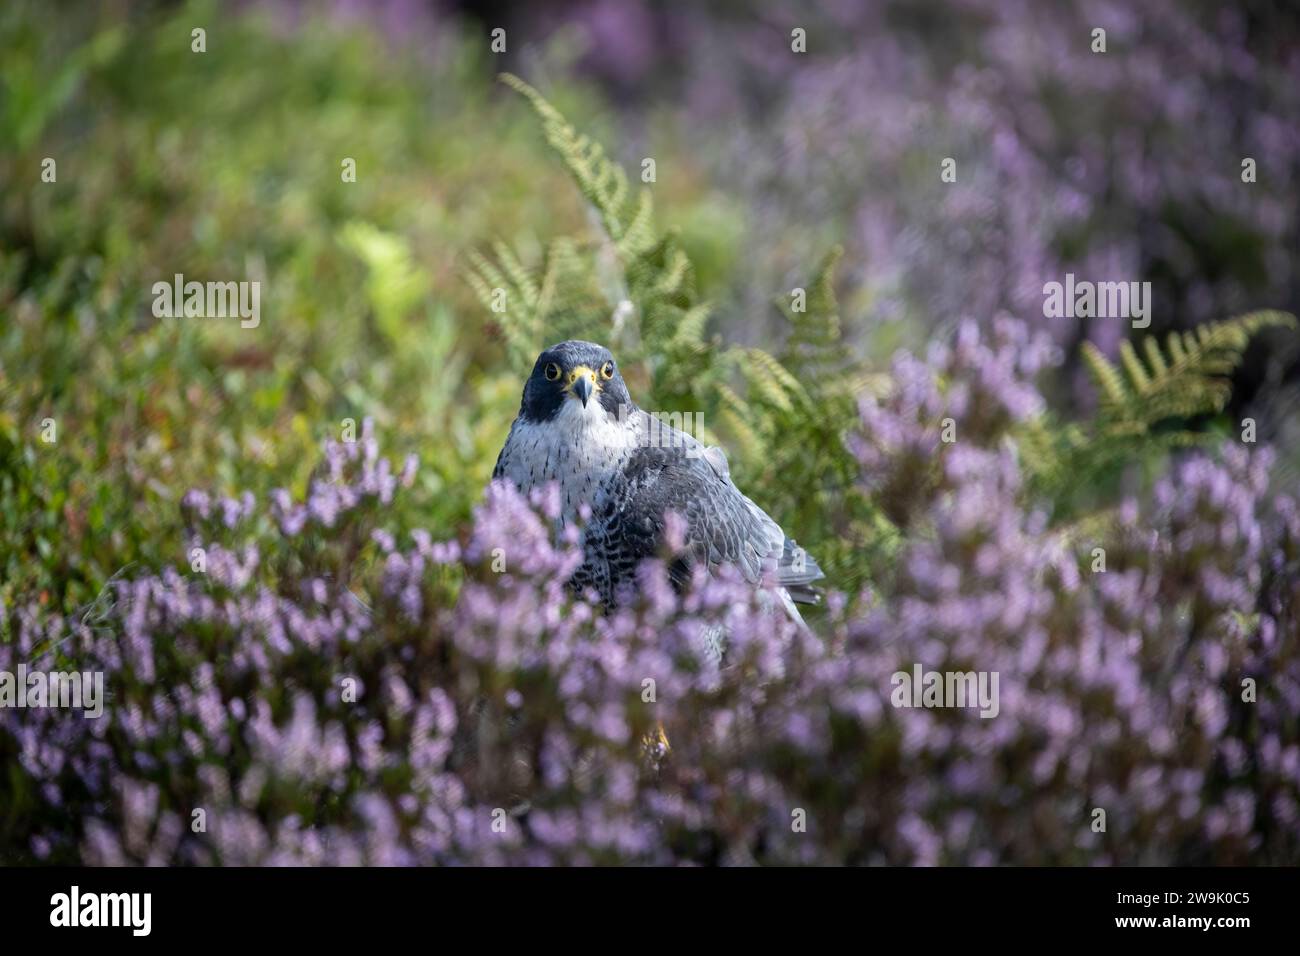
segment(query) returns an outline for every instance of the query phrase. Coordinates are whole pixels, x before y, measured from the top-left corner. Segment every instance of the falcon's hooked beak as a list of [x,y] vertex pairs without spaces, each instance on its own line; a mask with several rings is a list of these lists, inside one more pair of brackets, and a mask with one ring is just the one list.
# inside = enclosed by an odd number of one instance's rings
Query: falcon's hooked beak
[[565,391],[575,395],[582,403],[585,409],[592,394],[599,389],[596,373],[587,366],[578,366],[569,372]]

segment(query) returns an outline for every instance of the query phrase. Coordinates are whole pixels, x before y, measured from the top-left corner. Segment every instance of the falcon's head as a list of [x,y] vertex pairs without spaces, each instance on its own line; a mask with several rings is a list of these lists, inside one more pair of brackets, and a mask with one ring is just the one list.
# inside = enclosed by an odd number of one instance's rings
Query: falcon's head
[[538,423],[552,421],[563,413],[589,419],[606,417],[618,419],[621,407],[635,408],[610,350],[597,344],[579,340],[570,340],[552,346],[540,354],[523,391],[520,416],[526,420]]

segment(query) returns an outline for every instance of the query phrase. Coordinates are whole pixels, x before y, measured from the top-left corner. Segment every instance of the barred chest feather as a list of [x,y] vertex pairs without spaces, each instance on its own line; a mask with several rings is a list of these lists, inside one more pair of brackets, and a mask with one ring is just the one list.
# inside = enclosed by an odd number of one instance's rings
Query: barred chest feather
[[521,418],[515,421],[501,455],[500,473],[525,492],[558,481],[562,504],[561,526],[574,522],[584,502],[595,510],[602,501],[612,481],[620,475],[629,455],[635,449],[639,414],[634,414],[621,421],[611,416],[594,401],[585,409],[577,402],[567,400],[552,420],[534,423]]

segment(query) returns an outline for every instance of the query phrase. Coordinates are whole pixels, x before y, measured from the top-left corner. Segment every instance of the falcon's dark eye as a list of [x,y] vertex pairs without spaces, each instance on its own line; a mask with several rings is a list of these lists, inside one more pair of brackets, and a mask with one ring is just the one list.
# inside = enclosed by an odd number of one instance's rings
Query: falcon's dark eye
[[549,363],[545,366],[544,373],[547,380],[552,381],[557,381],[561,375],[561,371],[558,365],[554,363]]
[[606,362],[601,368],[601,374],[604,379],[612,379],[614,372],[614,366],[612,362]]

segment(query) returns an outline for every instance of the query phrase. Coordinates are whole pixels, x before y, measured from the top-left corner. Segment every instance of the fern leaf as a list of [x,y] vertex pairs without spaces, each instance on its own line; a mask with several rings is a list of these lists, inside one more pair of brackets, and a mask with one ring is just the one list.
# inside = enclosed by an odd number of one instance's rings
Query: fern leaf
[[1148,363],[1155,377],[1161,379],[1168,375],[1168,366],[1161,352],[1158,341],[1154,336],[1147,336],[1144,341],[1144,347]]
[[793,411],[793,401],[808,402],[808,395],[802,384],[778,360],[762,349],[752,348],[743,351],[743,366],[747,379],[773,404],[785,412]]
[[525,268],[513,251],[506,243],[498,241],[493,244],[494,251],[506,273],[515,286],[522,295],[525,305],[531,307],[535,305],[538,298],[539,290],[537,285],[529,271]]
[[649,191],[641,190],[636,208],[621,237],[617,243],[619,254],[626,259],[644,254],[655,245],[653,206]]
[[1088,342],[1083,347],[1083,357],[1102,395],[1105,411],[1115,418],[1153,423],[1168,417],[1187,417],[1220,410],[1228,398],[1227,378],[1237,366],[1252,336],[1266,327],[1295,327],[1295,318],[1282,312],[1264,311],[1205,325],[1179,336],[1176,332],[1167,338],[1169,357],[1162,356],[1157,340],[1149,336],[1143,345],[1147,358],[1145,365],[1136,349],[1127,340],[1120,345],[1122,372]]
[[1120,343],[1120,352],[1121,364],[1131,384],[1131,391],[1139,396],[1146,392],[1151,387],[1152,381],[1146,372],[1141,361],[1132,345],[1127,339]]
[[704,333],[707,321],[711,313],[711,307],[707,304],[700,304],[685,311],[678,322],[671,339],[671,345],[675,348],[698,349],[704,347]]
[[[644,243],[649,232],[650,206],[649,194],[644,189],[635,209],[630,214],[627,210],[629,186],[626,175],[620,166],[609,160],[600,144],[579,133],[535,88],[513,74],[502,73],[500,80],[526,98],[542,122],[544,135],[548,143],[561,159],[583,195],[595,209],[605,230],[616,245],[621,245],[631,234],[630,247]],[[620,253],[634,252],[631,248],[620,248]]]
[[1090,342],[1085,342],[1081,349],[1083,359],[1098,389],[1102,394],[1102,401],[1107,404],[1118,407],[1126,400],[1127,392],[1118,369]]
[[1101,394],[1100,413],[1086,430],[1077,428],[1054,442],[1042,418],[1017,430],[1023,452],[1030,458],[1034,486],[1063,502],[1077,496],[1077,492],[1105,474],[1114,475],[1126,465],[1137,460],[1204,443],[1212,437],[1207,433],[1167,427],[1169,422],[1221,411],[1230,396],[1229,378],[1254,334],[1269,327],[1296,328],[1295,317],[1276,311],[1261,311],[1206,325],[1185,333],[1170,333],[1163,352],[1154,336],[1144,341],[1145,363],[1137,349],[1127,342],[1121,344],[1121,367],[1112,363],[1088,342],[1082,348],[1082,356]]

